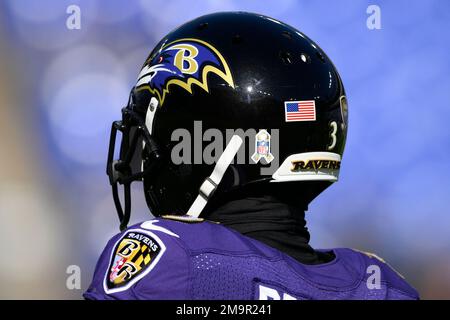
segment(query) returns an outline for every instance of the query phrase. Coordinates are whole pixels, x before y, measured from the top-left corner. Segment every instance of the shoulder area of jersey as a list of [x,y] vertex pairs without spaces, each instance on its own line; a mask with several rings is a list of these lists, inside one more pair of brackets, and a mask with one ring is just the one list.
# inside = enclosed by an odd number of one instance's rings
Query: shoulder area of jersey
[[116,235],[110,240],[105,249],[105,255],[101,258],[105,271],[103,278],[103,288],[106,294],[114,294],[123,292],[129,289],[148,274],[154,269],[158,269],[157,265],[162,261],[163,265],[168,262],[183,261],[186,257],[185,248],[180,239],[184,233],[183,228],[187,226],[192,227],[191,224],[197,225],[202,224],[206,225],[203,219],[186,217],[179,217],[173,218],[169,216],[168,218],[160,218],[148,220],[131,226]]
[[165,215],[135,224],[115,235],[110,241],[109,246],[113,243],[117,243],[121,239],[139,239],[141,234],[145,234],[152,237],[156,243],[161,242],[161,247],[172,246],[176,246],[186,250],[199,249],[204,246],[205,242],[210,242],[214,235],[220,235],[226,238],[241,238],[240,234],[222,225],[218,222],[211,221],[206,219],[184,215],[180,216],[176,215]]
[[[157,217],[141,222],[134,224],[112,237],[108,245],[121,243],[125,239],[133,239],[132,243],[143,242],[142,246],[155,247],[152,243],[165,250],[167,244],[174,242],[182,243],[185,235],[199,228],[202,229],[208,226],[214,226],[219,225],[219,223],[208,221],[202,218],[187,216],[164,215],[166,216]],[[138,247],[135,245],[131,245],[131,247]],[[121,246],[116,245],[117,248]]]
[[352,249],[348,249],[361,259],[361,263],[365,269],[365,275],[364,280],[366,281],[368,288],[377,289],[379,286],[384,285],[388,286],[392,289],[400,292],[413,299],[419,299],[419,293],[408,283],[403,275],[387,262],[376,254],[371,252],[367,252],[353,248]]

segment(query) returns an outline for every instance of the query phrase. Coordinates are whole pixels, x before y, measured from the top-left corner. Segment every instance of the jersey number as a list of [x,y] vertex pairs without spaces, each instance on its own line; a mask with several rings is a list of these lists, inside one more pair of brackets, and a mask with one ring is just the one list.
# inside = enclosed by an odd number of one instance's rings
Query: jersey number
[[338,126],[337,125],[336,121],[333,121],[329,123],[330,129],[330,137],[331,141],[329,145],[327,146],[327,150],[331,150],[335,148],[337,140],[337,139],[336,135]]

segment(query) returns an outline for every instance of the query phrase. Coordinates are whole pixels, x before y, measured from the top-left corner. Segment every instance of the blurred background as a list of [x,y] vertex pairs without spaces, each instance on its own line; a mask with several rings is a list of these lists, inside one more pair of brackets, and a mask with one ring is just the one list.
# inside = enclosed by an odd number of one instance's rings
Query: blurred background
[[[344,81],[349,102],[349,132],[340,181],[313,202],[307,215],[313,246],[318,248],[335,247],[351,247],[377,253],[403,274],[424,298],[450,299],[450,217],[449,212],[450,182],[450,58],[450,2],[445,0],[397,1],[311,1],[278,0],[274,1],[171,1],[167,0],[115,1],[40,1],[11,0],[0,2],[0,179],[0,298],[78,299],[89,284],[97,259],[107,240],[118,231],[118,223],[105,170],[105,164],[111,121],[118,119],[141,66],[150,51],[160,38],[182,23],[203,14],[219,11],[240,10],[266,14],[292,25],[316,41],[335,63]],[[133,196],[133,221],[140,221],[149,217],[140,185],[135,185]],[[81,289],[69,290],[66,286],[68,265],[81,267]],[[381,29],[368,29],[368,5],[377,5],[381,11]],[[79,6],[81,17],[80,29],[67,29],[67,21],[73,13],[71,5]]]

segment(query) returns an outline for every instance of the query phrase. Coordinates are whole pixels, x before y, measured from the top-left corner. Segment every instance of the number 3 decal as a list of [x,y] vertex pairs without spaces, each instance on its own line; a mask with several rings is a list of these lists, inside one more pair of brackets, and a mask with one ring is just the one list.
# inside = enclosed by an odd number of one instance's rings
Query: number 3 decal
[[337,125],[336,121],[333,121],[329,123],[330,129],[331,129],[330,132],[331,143],[329,144],[327,148],[328,150],[332,150],[336,145],[337,139],[336,135],[338,126]]

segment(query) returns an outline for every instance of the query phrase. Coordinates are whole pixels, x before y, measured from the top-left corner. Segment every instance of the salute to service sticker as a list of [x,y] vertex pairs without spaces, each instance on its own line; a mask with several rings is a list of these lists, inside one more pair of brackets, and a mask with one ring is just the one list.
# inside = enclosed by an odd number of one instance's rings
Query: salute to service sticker
[[270,140],[271,138],[270,134],[265,130],[263,129],[258,132],[255,137],[255,153],[251,156],[252,160],[256,163],[258,163],[261,158],[264,158],[267,163],[270,163],[274,158],[274,157],[271,152]]
[[126,290],[143,277],[154,267],[166,249],[164,245],[156,235],[149,231],[139,230],[128,230],[117,243],[113,249],[108,269],[105,276],[104,284],[104,288],[107,293],[112,293]]

